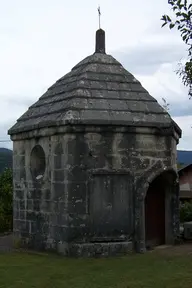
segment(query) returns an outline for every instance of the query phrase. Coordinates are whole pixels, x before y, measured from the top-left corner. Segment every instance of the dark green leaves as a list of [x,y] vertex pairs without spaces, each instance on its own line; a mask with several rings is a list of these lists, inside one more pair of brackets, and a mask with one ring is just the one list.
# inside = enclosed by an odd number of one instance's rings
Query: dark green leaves
[[174,28],[175,24],[171,23],[170,23],[169,27],[170,29]]
[[[188,56],[189,60],[185,65],[180,67],[180,69],[178,73],[182,80],[185,86],[189,87],[189,96],[192,97],[192,81],[191,68],[189,69],[186,67],[191,67],[192,57],[192,5],[191,0],[168,0],[168,4],[172,6],[172,9],[175,15],[175,19],[171,19],[169,15],[163,15],[161,19],[163,22],[162,27],[166,26],[168,23],[170,29],[177,28],[184,43],[187,45],[188,49]],[[187,3],[190,2],[190,4]]]
[[12,177],[12,173],[11,169],[5,169],[5,170],[0,176],[0,232],[2,232],[10,230],[12,227],[12,209],[13,211],[12,204],[13,192]]

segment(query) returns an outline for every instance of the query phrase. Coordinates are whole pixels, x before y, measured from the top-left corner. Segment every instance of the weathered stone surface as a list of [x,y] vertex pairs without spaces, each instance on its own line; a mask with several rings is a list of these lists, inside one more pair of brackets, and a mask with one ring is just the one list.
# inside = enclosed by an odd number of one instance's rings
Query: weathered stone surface
[[[59,135],[57,139],[60,146],[67,147],[59,168],[54,160],[55,150],[54,137],[41,139],[41,144],[45,151],[46,157],[53,160],[49,162],[42,180],[32,180],[30,173],[26,173],[25,181],[16,177],[14,181],[14,230],[21,233],[21,237],[27,246],[37,249],[57,249],[62,250],[63,244],[68,255],[77,251],[73,249],[66,250],[66,245],[61,243],[88,243],[92,241],[115,241],[132,239],[133,243],[137,243],[137,250],[142,251],[141,247],[146,244],[137,238],[143,232],[139,229],[135,230],[139,222],[135,221],[141,217],[139,204],[142,200],[145,184],[152,173],[156,174],[166,167],[171,167],[175,161],[171,158],[176,155],[170,152],[169,147],[174,144],[167,142],[164,135],[156,137],[153,133],[146,138],[143,134],[143,142],[140,134],[117,133],[109,126],[109,132],[96,132]],[[31,147],[28,143],[31,139],[23,141],[26,148],[26,155],[30,153]],[[97,255],[97,248],[91,250],[93,252],[81,252],[81,255]],[[178,196],[174,196],[172,203],[173,207],[177,206],[176,200]],[[177,216],[178,212],[176,207],[174,222],[178,222]],[[57,156],[65,151],[61,149],[57,151]],[[58,170],[62,177],[54,176]],[[49,178],[49,170],[54,177]],[[17,163],[16,169],[22,169]],[[36,238],[35,233],[41,234]],[[133,150],[135,145],[138,150]],[[177,223],[172,226],[177,228]]]
[[[150,184],[157,177],[165,172],[169,180],[166,184],[165,195],[166,208],[165,243],[173,243],[177,236],[178,230],[178,188],[176,184],[176,146],[181,135],[180,129],[173,121],[170,116],[130,73],[123,68],[113,57],[102,53],[95,53],[82,61],[73,68],[71,72],[60,79],[33,105],[28,110],[9,131],[13,139],[14,217],[13,222],[14,232],[22,241],[23,245],[34,249],[49,250],[54,250],[65,255],[80,256],[102,256],[126,253],[131,250],[142,252],[146,250],[145,227],[145,198]],[[42,148],[44,169],[40,169],[42,162],[31,153],[37,146]]]
[[69,245],[66,249],[66,246],[62,247],[65,249],[60,250],[60,253],[66,255],[66,250],[67,250],[67,254],[70,254],[71,256],[80,257],[101,257],[114,256],[125,255],[130,253],[133,251],[133,247],[132,242],[115,242],[113,243],[95,243],[77,244],[73,244]]
[[35,128],[65,125],[68,123],[83,124],[97,124],[101,125],[106,124],[115,124],[128,126],[165,127],[171,127],[175,125],[170,116],[142,86],[139,81],[134,78],[134,76],[124,69],[122,65],[111,56],[106,54],[99,53],[95,53],[79,63],[72,70],[72,71],[60,79],[48,89],[46,93],[34,104],[28,110],[9,131],[11,135],[20,132],[34,130]]

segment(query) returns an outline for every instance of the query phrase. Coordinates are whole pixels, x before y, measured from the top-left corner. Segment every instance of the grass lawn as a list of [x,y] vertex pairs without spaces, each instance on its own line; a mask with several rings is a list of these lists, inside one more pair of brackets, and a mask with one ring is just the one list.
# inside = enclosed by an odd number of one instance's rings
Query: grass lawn
[[96,259],[69,259],[51,255],[39,255],[20,253],[12,253],[0,254],[0,287],[18,288],[23,287],[55,288],[59,287],[80,288],[84,287],[89,288],[102,287],[135,288],[139,287],[154,288],[178,288],[176,287],[188,288],[192,287],[192,255],[174,255],[159,253],[154,251],[141,255],[132,255],[120,258]]

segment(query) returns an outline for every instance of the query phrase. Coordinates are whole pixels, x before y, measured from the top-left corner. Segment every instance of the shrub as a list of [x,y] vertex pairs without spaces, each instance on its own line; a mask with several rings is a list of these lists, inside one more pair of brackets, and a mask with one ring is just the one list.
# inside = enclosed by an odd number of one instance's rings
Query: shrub
[[185,222],[192,221],[192,202],[185,202],[181,204],[180,205],[180,221],[181,223]]
[[5,169],[3,173],[0,176],[0,232],[3,232],[11,230],[12,228],[13,205],[12,202],[13,194],[12,175],[12,170],[10,169]]

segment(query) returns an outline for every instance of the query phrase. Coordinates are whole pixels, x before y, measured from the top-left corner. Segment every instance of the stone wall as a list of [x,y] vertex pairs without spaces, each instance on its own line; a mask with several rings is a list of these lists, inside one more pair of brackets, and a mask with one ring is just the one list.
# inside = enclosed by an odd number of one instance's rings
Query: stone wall
[[172,137],[157,135],[150,135],[148,130],[148,134],[138,134],[114,131],[116,130],[111,128],[112,132],[102,131],[85,133],[65,134],[66,143],[68,143],[68,159],[67,163],[68,175],[67,181],[68,199],[68,211],[69,215],[68,242],[109,241],[128,240],[133,237],[135,226],[135,207],[138,197],[143,197],[143,195],[138,195],[136,190],[141,191],[152,171],[158,175],[158,172],[167,167],[174,167],[175,160],[173,156],[172,146],[175,141]]
[[[174,167],[175,161],[173,151],[173,146],[176,141],[172,137],[153,134],[154,130],[146,129],[140,131],[132,128],[132,134],[124,129],[109,128],[105,129],[92,128],[92,131],[70,131],[56,136],[40,137],[35,140],[31,139],[14,141],[13,161],[14,171],[14,234],[24,240],[25,244],[36,249],[55,249],[68,252],[68,243],[82,243],[104,241],[128,241],[134,237],[137,201],[143,187],[147,178],[155,168],[157,172],[163,167]],[[45,153],[46,166],[43,177],[39,179],[34,179],[30,167],[31,150],[37,145],[41,145]]]
[[[14,186],[13,205],[14,214],[13,218],[13,227],[15,236],[21,239],[29,247],[33,247],[36,249],[44,249],[49,233],[50,214],[55,208],[51,195],[51,172],[49,163],[51,162],[50,154],[49,138],[44,138],[37,140],[28,140],[14,141],[13,146],[13,182]],[[36,145],[40,145],[43,149],[45,153],[45,170],[42,177],[38,181],[31,170],[31,152]]]

